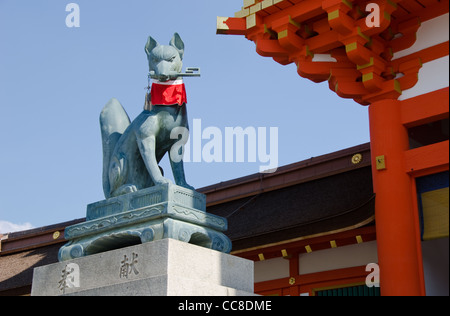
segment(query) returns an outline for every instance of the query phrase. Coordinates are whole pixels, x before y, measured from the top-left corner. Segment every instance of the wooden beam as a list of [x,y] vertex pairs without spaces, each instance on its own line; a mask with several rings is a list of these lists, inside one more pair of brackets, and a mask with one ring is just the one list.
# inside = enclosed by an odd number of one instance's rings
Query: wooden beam
[[402,123],[405,127],[409,128],[437,121],[449,117],[449,87],[435,91],[402,101],[401,105],[402,107]]
[[408,173],[413,173],[422,172],[428,169],[440,168],[445,167],[448,171],[449,161],[449,140],[442,142],[406,151],[405,153],[406,171]]
[[245,18],[239,18],[217,17],[217,28],[216,30],[217,34],[234,35],[245,35],[247,30],[246,26],[246,22]]

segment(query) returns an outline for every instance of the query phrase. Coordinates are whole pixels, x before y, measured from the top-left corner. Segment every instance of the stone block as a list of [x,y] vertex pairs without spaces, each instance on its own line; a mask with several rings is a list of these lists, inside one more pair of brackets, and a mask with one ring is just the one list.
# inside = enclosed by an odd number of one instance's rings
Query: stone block
[[82,296],[200,296],[253,295],[254,279],[253,262],[248,260],[210,249],[172,239],[163,239],[147,243],[92,255],[50,265],[36,268],[33,275],[32,296],[68,296],[73,295]]

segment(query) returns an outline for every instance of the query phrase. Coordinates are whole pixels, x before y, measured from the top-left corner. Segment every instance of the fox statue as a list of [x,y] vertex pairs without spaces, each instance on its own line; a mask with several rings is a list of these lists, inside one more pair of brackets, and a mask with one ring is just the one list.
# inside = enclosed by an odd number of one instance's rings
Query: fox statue
[[105,197],[109,198],[133,192],[156,185],[172,182],[163,176],[162,170],[158,165],[163,156],[168,152],[174,179],[177,185],[193,190],[194,188],[186,183],[183,161],[180,157],[173,157],[182,154],[182,149],[175,151],[170,149],[179,141],[179,137],[173,137],[172,132],[177,129],[188,131],[188,121],[185,88],[181,78],[176,75],[181,73],[184,50],[184,44],[179,34],[175,33],[169,45],[160,45],[150,36],[145,47],[145,51],[147,55],[151,77],[157,79],[153,81],[151,92],[143,112],[132,122],[124,109],[117,99],[113,98],[105,106],[100,115],[100,120],[103,148],[103,186]]

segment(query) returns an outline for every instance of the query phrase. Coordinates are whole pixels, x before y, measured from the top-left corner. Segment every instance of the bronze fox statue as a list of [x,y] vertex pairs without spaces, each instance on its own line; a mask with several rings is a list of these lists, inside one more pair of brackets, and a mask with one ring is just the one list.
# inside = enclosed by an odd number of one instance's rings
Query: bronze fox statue
[[156,185],[172,182],[163,176],[162,170],[158,164],[165,154],[169,154],[171,167],[176,184],[186,188],[195,189],[186,183],[183,161],[179,156],[182,152],[182,148],[174,151],[172,147],[179,141],[179,137],[173,137],[173,130],[188,131],[188,120],[184,87],[177,75],[181,73],[184,50],[184,44],[178,33],[175,33],[169,45],[160,45],[150,36],[145,47],[152,78],[158,78],[152,85],[152,94],[142,113],[132,122],[124,109],[117,99],[111,99],[103,109],[100,115],[100,122],[103,146],[103,186],[106,199],[133,192]]

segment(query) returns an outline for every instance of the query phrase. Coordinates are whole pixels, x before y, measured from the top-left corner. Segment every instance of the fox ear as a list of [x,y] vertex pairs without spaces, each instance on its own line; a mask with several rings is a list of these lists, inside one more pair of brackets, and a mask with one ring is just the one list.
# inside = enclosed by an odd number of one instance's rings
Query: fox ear
[[148,57],[150,55],[152,50],[159,45],[156,40],[149,36],[145,47],[145,51]]
[[185,49],[184,43],[178,33],[175,33],[173,37],[170,42],[170,45],[177,49],[180,55],[180,58],[183,59],[184,51],[184,47]]

